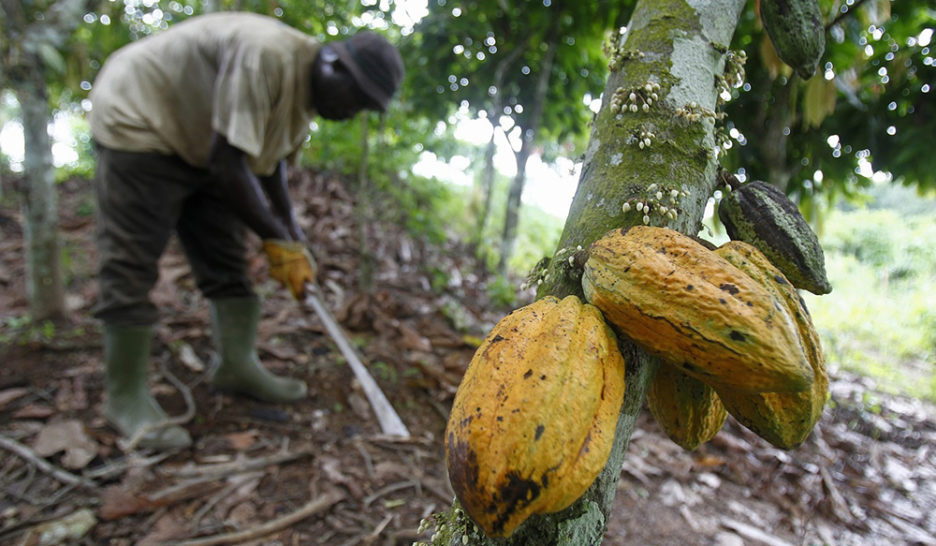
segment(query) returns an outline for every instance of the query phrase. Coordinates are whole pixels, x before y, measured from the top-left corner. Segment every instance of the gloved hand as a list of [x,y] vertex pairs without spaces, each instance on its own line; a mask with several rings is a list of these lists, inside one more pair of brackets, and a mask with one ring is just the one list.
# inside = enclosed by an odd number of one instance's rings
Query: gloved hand
[[263,250],[266,254],[270,269],[269,273],[271,277],[277,280],[287,287],[297,300],[303,296],[305,290],[304,286],[306,282],[314,283],[317,271],[317,266],[311,254],[304,243],[277,239],[268,239],[263,241]]

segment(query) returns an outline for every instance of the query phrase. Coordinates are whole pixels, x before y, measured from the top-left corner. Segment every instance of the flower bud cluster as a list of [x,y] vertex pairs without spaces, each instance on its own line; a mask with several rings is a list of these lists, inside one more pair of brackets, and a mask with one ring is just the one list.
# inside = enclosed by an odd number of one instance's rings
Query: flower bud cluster
[[649,148],[656,137],[654,133],[646,130],[642,130],[637,134],[635,134],[635,138],[638,144],[638,146],[641,150]]
[[[520,286],[520,290],[524,291],[532,287],[541,285],[548,277],[548,271],[551,260],[545,256],[544,258],[534,265]],[[557,258],[567,249],[562,249],[555,254]]]
[[676,110],[676,115],[690,122],[697,122],[705,118],[711,119],[714,121],[719,121],[725,118],[724,112],[717,113],[704,107],[693,101],[692,101],[684,106]]
[[627,60],[634,59],[639,59],[644,57],[644,53],[638,50],[623,50],[618,47],[610,56],[608,67],[609,71],[614,72],[620,69]]
[[727,131],[722,127],[717,127],[714,134],[716,146],[716,155],[721,155],[727,153],[727,150],[731,149],[733,145],[733,141]]
[[653,104],[659,101],[660,84],[648,81],[644,85],[629,89],[618,87],[615,91],[612,97],[610,107],[612,115],[624,114],[629,112],[634,113],[641,111],[645,113],[649,111]]
[[726,60],[726,64],[724,78],[727,84],[734,88],[738,88],[743,85],[745,77],[745,66],[747,59],[747,53],[743,50],[731,50],[727,53]]
[[654,214],[664,221],[669,220],[673,221],[677,220],[681,212],[678,206],[680,199],[688,197],[688,193],[682,190],[665,187],[652,182],[646,189],[646,197],[642,199],[636,198],[631,198],[622,205],[623,212],[627,213],[633,210],[642,215],[642,223],[648,226]]
[[449,546],[454,538],[460,536],[460,542],[464,545],[471,543],[471,537],[476,537],[480,532],[476,525],[471,521],[461,508],[456,505],[447,512],[434,513],[422,519],[417,529],[417,534],[423,534],[429,531],[434,530],[428,542],[414,542],[413,546]]
[[745,76],[745,65],[747,58],[746,53],[742,50],[737,52],[733,50],[729,50],[726,54],[726,61],[724,73],[715,77],[716,81],[717,100],[719,105],[727,103],[732,97],[731,92],[733,88],[738,88],[743,85]]
[[[576,247],[565,247],[558,250],[552,259],[545,257],[538,262],[530,271],[519,288],[524,291],[530,288],[539,286],[549,281],[550,276],[549,269],[554,260],[560,260],[566,262],[569,270],[581,269],[584,262],[583,256],[586,256],[581,245],[576,245]],[[566,264],[560,264],[559,267],[566,267]]]

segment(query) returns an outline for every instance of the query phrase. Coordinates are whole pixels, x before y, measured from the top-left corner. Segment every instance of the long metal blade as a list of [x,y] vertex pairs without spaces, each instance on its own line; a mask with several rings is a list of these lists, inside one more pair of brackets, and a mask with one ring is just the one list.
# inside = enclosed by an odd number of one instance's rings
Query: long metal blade
[[377,417],[383,433],[387,435],[409,437],[410,433],[386,397],[356,353],[342,329],[316,294],[318,293],[318,288],[307,283],[304,304],[312,308],[325,325],[327,331],[351,367],[353,372],[360,383]]

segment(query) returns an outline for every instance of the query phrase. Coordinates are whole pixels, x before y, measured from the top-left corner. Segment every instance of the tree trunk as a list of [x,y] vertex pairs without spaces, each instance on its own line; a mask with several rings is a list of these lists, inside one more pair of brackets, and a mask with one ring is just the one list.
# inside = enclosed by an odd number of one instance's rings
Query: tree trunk
[[369,150],[369,115],[361,115],[361,157],[359,165],[356,206],[356,214],[358,223],[360,258],[358,286],[363,293],[372,293],[374,286],[374,274],[376,267],[376,261],[370,245],[369,229],[374,223],[372,201],[372,185],[368,172]]
[[521,149],[516,153],[517,173],[511,183],[506,204],[505,222],[503,231],[498,268],[498,274],[506,275],[509,259],[513,256],[522,195],[525,183],[525,170],[535,142],[543,111],[557,45],[553,40],[549,45],[544,59],[541,65],[529,121],[526,126],[520,125],[522,130],[521,141]]
[[35,320],[64,317],[65,309],[58,227],[57,202],[48,125],[51,115],[41,60],[31,55],[29,64],[34,68],[23,73],[24,78],[14,83],[17,99],[20,104],[24,136],[24,167],[23,208],[26,221],[25,232],[26,245],[27,289],[31,317]]
[[485,161],[482,179],[482,209],[476,227],[473,243],[477,247],[483,239],[490,213],[495,173],[494,168],[494,157],[496,150],[496,136],[499,123],[499,117],[502,115],[505,101],[505,93],[503,89],[506,72],[525,49],[521,47],[517,47],[510,52],[498,65],[495,71],[493,84],[495,91],[491,106],[488,110],[488,118],[492,126],[492,135],[485,152]]
[[58,229],[57,203],[48,126],[51,116],[48,91],[45,80],[46,67],[39,52],[58,54],[84,15],[98,0],[57,0],[41,13],[30,17],[28,11],[34,9],[34,5],[18,0],[0,0],[0,21],[5,39],[0,45],[0,57],[4,61],[5,83],[12,88],[20,105],[24,134],[24,183],[22,200],[26,225],[24,229],[26,245],[27,285],[31,319],[37,320],[59,317],[65,315],[65,308]]
[[772,87],[772,92],[769,100],[762,103],[764,120],[762,136],[758,139],[760,152],[767,170],[767,181],[784,192],[794,171],[788,160],[787,154],[789,134],[792,122],[791,109],[791,100],[792,88],[797,82],[791,79],[784,82],[774,81]]
[[505,219],[502,233],[500,253],[497,271],[501,276],[506,275],[508,262],[513,254],[516,241],[516,233],[519,220],[519,212],[523,190],[525,185],[525,170],[533,145],[533,137],[527,135],[534,130],[521,127],[524,135],[521,141],[521,149],[515,154],[517,167],[517,172],[510,185],[505,210]]
[[[651,224],[666,226],[694,236],[699,231],[706,202],[716,187],[717,162],[714,156],[714,124],[708,116],[692,122],[677,113],[693,102],[711,112],[716,104],[715,76],[724,70],[724,53],[734,31],[745,0],[639,0],[618,51],[623,56],[620,68],[609,76],[601,109],[595,121],[580,180],[560,242],[545,275],[538,296],[581,294],[580,270],[569,264],[569,256],[612,229],[643,224],[643,213],[621,211],[625,202],[645,201],[659,189],[648,189],[654,183],[678,193],[678,217],[674,220],[658,214],[649,219]],[[627,365],[627,391],[618,421],[614,446],[605,468],[587,492],[569,508],[557,513],[532,517],[508,539],[496,542],[487,538],[456,509],[449,512],[448,530],[438,540],[452,546],[461,545],[464,535],[470,544],[501,545],[596,545],[602,541],[624,459],[626,449],[656,363],[626,339],[619,338],[619,345]],[[614,114],[609,107],[618,88],[627,102],[631,89],[636,93],[647,84],[659,84],[658,99],[645,111]],[[642,130],[653,134],[651,146],[640,148],[635,138]]]
[[[472,244],[476,247],[480,244],[484,237],[484,233],[490,212],[493,191],[494,171],[494,157],[496,150],[496,140],[497,129],[496,116],[491,120],[492,130],[492,135],[486,147],[484,158],[484,165],[481,182],[481,194],[482,206],[477,221],[475,231],[472,237]],[[492,111],[497,111],[495,106]]]

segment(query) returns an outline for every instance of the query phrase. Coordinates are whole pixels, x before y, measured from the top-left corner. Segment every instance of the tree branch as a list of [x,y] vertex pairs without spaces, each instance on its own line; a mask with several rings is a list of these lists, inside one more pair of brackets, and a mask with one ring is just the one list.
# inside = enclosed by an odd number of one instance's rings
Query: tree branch
[[827,32],[834,26],[840,22],[845,18],[854,14],[859,7],[868,0],[857,0],[855,3],[848,7],[846,11],[840,13],[830,22],[825,26],[825,31]]

